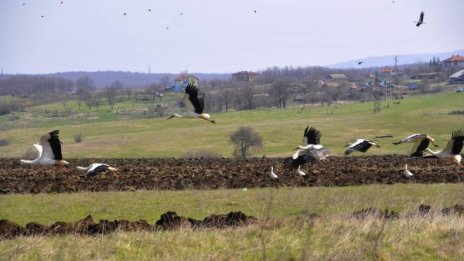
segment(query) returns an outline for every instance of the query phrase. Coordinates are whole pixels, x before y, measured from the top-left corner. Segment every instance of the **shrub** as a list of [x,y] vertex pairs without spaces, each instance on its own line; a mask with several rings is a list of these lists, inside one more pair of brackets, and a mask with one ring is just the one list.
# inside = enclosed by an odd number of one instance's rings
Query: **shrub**
[[235,146],[234,150],[233,155],[245,158],[248,154],[249,155],[251,150],[261,150],[263,147],[262,139],[258,132],[256,132],[253,128],[245,126],[241,126],[239,129],[230,135],[230,140]]
[[9,142],[8,141],[4,139],[0,139],[0,146],[8,146],[9,144]]
[[74,137],[74,141],[77,143],[79,143],[83,141],[83,137],[82,133],[78,133],[80,134],[76,134]]

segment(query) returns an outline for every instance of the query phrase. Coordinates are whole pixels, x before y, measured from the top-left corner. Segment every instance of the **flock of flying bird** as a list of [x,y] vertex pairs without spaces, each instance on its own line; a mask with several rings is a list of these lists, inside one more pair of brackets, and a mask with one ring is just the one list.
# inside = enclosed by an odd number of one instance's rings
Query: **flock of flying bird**
[[[433,138],[426,134],[414,134],[392,144],[397,145],[405,143],[415,143],[410,153],[410,157],[436,158],[449,158],[456,164],[461,165],[461,153],[464,143],[464,130],[456,130],[451,133],[451,138],[443,150],[435,151],[428,148],[431,142],[436,148],[438,146]],[[324,146],[320,144],[321,132],[315,128],[307,126],[304,132],[303,146],[298,145],[295,152],[291,158],[286,159],[284,164],[287,168],[294,169],[301,176],[307,175],[299,168],[306,163],[318,163],[327,159],[330,153]],[[365,152],[373,146],[380,147],[379,145],[367,139],[358,139],[354,142],[346,145],[344,155],[347,156],[354,152]],[[408,169],[407,163],[405,166],[404,175],[408,177],[414,176]],[[269,176],[273,179],[279,179],[272,167]],[[388,135],[383,136],[377,136],[374,138],[391,138],[394,136]]]
[[[405,143],[415,143],[409,156],[414,157],[422,157],[449,158],[459,165],[461,164],[461,152],[464,142],[464,130],[456,130],[451,133],[451,138],[444,149],[439,151],[433,151],[427,147],[432,143],[436,148],[438,146],[433,138],[426,134],[414,134],[392,144],[397,145]],[[289,158],[284,161],[286,168],[295,170],[301,176],[307,175],[301,170],[301,166],[307,163],[318,163],[326,160],[330,154],[329,150],[320,144],[321,132],[315,128],[307,126],[304,131],[303,145],[299,145],[295,148],[296,152]],[[63,160],[61,149],[61,143],[58,136],[60,131],[56,130],[40,137],[40,144],[33,144],[40,156],[33,160],[27,160],[21,159],[19,163],[29,165],[70,165],[67,161]],[[198,118],[212,123],[216,123],[209,114],[204,113],[204,95],[200,93],[198,88],[195,83],[190,83],[186,86],[182,102],[186,111],[184,114],[173,114],[166,119],[168,120],[175,117],[182,118]],[[365,152],[373,146],[380,147],[379,145],[367,139],[358,139],[354,142],[346,145],[344,155],[347,156],[354,152]],[[78,166],[77,169],[85,172],[88,177],[94,176],[99,172],[110,170],[111,171],[117,171],[118,170],[104,163],[93,163],[86,167]],[[271,170],[269,174],[272,179],[279,179],[271,165]],[[405,164],[405,175],[409,177],[412,176]],[[388,135],[377,136],[374,138],[391,138],[394,136]]]

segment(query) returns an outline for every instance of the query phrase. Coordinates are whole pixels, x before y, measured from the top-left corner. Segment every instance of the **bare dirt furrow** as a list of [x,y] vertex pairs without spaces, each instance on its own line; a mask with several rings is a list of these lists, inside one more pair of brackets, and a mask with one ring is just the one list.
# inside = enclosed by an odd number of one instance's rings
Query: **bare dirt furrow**
[[[413,158],[401,155],[383,155],[381,156],[342,157],[331,157],[325,162],[313,165],[309,164],[304,165],[301,169],[308,174],[302,177],[292,170],[285,169],[283,165],[284,158],[216,159],[163,159],[153,158],[131,159],[67,159],[71,164],[72,168],[50,167],[21,166],[18,159],[0,159],[0,193],[31,193],[97,191],[131,190],[144,189],[151,190],[155,189],[160,190],[206,189],[293,186],[341,186],[371,184],[417,183],[457,183],[464,179],[464,167],[460,167],[448,160]],[[78,165],[84,166],[94,162],[105,162],[119,169],[116,173],[109,172],[102,173],[90,178],[73,168]],[[410,170],[414,175],[411,179],[403,175],[404,164],[408,164]],[[272,165],[275,173],[279,176],[279,180],[271,180],[268,174]]]

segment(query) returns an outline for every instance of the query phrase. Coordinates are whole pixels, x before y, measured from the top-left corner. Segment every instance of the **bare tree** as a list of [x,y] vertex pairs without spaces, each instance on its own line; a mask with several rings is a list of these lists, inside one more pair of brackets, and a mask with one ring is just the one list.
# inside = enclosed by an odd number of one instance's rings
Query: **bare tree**
[[121,82],[117,81],[114,81],[110,86],[106,87],[105,86],[104,93],[105,95],[108,100],[108,104],[110,105],[112,111],[116,100],[116,96],[123,90],[123,86]]
[[246,126],[241,126],[239,129],[230,135],[230,140],[235,146],[233,154],[236,156],[240,156],[244,158],[250,154],[250,149],[259,150],[263,148],[263,144],[261,136],[253,128]]
[[270,92],[271,97],[274,99],[275,105],[278,108],[286,108],[289,95],[289,91],[288,91],[290,84],[288,81],[284,80],[277,80],[272,83],[271,87]]
[[[79,101],[84,101],[85,101],[90,111],[92,104],[92,93],[95,89],[93,82],[89,77],[80,77],[76,82],[76,92],[78,96]],[[80,108],[80,102],[79,103],[79,110]]]

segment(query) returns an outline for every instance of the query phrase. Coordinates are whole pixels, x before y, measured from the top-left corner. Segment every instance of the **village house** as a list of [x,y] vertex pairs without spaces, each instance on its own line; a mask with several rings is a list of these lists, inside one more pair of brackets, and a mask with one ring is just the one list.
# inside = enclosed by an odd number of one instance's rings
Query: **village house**
[[464,67],[464,56],[458,55],[452,55],[451,57],[444,60],[442,62],[444,68],[460,67]]
[[448,83],[451,84],[464,84],[464,69],[453,74],[448,77]]
[[232,79],[238,81],[245,81],[247,82],[254,81],[258,73],[250,71],[239,71],[241,72],[233,73],[232,75]]

